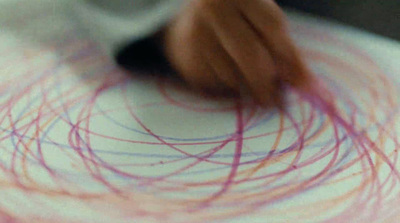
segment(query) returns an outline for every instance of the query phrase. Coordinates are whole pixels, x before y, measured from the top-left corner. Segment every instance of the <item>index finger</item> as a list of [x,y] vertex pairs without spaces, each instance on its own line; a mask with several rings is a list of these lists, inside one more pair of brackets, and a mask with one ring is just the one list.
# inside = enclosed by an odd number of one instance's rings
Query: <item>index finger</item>
[[254,31],[243,19],[242,15],[239,12],[232,4],[221,1],[216,1],[203,10],[204,14],[203,16],[209,21],[221,44],[228,54],[235,62],[243,75],[245,83],[252,93],[255,98],[262,104],[267,104],[272,102],[277,93],[274,86],[276,77],[276,72],[274,63],[268,50]]
[[280,78],[293,86],[299,87],[308,81],[310,73],[297,48],[288,33],[286,18],[283,12],[275,2],[271,0],[255,0],[251,1],[235,0],[233,2],[238,9],[261,37],[265,45],[267,46],[271,53],[274,61],[279,73]]

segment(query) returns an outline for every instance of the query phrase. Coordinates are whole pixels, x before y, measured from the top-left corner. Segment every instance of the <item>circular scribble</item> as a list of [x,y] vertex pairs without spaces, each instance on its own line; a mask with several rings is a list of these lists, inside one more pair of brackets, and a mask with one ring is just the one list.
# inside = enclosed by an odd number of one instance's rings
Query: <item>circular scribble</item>
[[293,34],[315,75],[315,81],[308,91],[287,89],[287,107],[283,110],[276,109],[264,110],[240,99],[227,100],[203,98],[163,78],[147,78],[122,71],[108,61],[93,42],[73,36],[74,31],[67,33],[63,39],[39,48],[29,47],[20,42],[8,43],[1,51],[1,67],[7,69],[0,84],[0,106],[1,186],[6,193],[0,207],[0,214],[5,222],[19,221],[56,222],[182,222],[243,221],[248,218],[252,222],[284,222],[294,218],[300,221],[366,221],[392,219],[398,215],[400,173],[397,167],[399,95],[398,80],[385,71],[370,54],[357,47],[355,43],[340,39],[332,32],[296,22],[293,26]]

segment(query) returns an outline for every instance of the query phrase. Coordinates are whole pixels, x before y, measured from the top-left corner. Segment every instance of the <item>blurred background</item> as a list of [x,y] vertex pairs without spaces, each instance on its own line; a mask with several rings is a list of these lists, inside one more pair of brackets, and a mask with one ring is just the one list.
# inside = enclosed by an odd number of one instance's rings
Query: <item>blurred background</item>
[[279,4],[285,7],[294,8],[305,12],[314,14],[328,18],[378,34],[386,36],[395,39],[400,40],[400,0],[276,0]]

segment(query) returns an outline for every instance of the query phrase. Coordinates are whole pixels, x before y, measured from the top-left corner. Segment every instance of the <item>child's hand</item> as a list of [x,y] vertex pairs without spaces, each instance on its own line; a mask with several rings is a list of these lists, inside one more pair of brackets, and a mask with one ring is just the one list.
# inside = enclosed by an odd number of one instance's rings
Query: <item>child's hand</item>
[[285,16],[273,0],[192,0],[177,17],[166,30],[165,39],[166,54],[174,67],[187,82],[194,87],[201,90],[224,91],[229,90],[239,93],[241,86],[245,86],[259,103],[263,104],[280,103],[281,89],[281,83],[288,83],[293,86],[300,86],[305,82],[308,76],[307,70],[287,33]]

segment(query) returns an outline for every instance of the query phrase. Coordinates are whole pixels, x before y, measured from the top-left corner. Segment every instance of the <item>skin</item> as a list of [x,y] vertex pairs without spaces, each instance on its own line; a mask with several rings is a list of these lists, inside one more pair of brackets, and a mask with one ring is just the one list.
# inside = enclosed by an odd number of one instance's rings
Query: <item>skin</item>
[[165,30],[164,34],[165,54],[173,66],[184,80],[194,88],[205,92],[237,94],[244,92],[249,92],[260,105],[281,105],[283,92],[282,88],[285,84],[299,88],[306,83],[310,75],[295,46],[288,34],[285,15],[276,3],[271,0],[191,0],[186,4],[178,15]]

